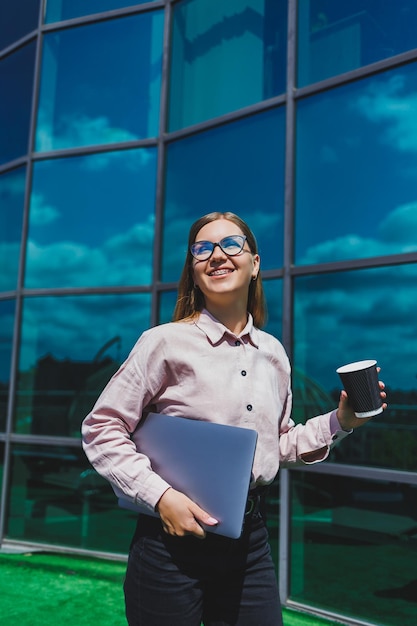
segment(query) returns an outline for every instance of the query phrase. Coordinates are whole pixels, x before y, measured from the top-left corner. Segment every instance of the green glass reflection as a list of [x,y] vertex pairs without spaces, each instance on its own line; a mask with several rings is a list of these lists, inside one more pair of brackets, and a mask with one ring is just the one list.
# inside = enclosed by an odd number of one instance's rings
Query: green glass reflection
[[417,46],[417,33],[414,26],[417,19],[417,6],[414,0],[391,0],[387,2],[376,2],[372,0],[356,0],[349,2],[335,2],[331,0],[298,0],[298,84],[301,86],[328,78],[410,50]]
[[16,445],[12,447],[11,482],[7,524],[7,538],[22,541],[36,542],[123,554],[127,554],[131,537],[135,526],[135,515],[118,508],[117,500],[109,484],[94,471],[80,448],[58,446]]
[[350,464],[367,465],[413,471],[417,470],[417,372],[415,356],[417,352],[414,305],[417,300],[417,264],[359,270],[299,278],[295,282],[294,311],[294,365],[306,379],[308,392],[304,396],[294,389],[294,416],[300,421],[317,414],[320,397],[323,409],[336,408],[341,385],[335,369],[343,364],[364,359],[376,359],[381,368],[381,378],[387,386],[389,409],[358,430],[334,450],[333,460]]
[[[38,27],[39,12],[40,0],[8,0],[1,3],[0,10],[0,49],[5,48],[23,37]],[[3,97],[5,92],[1,92]]]
[[385,481],[381,482],[296,471],[292,473],[291,488],[292,525],[291,532],[291,599],[327,611],[332,611],[351,619],[353,623],[371,623],[380,626],[415,626],[415,532],[416,528],[415,501],[417,494],[417,486]]
[[16,289],[17,282],[20,252],[20,245],[22,234],[22,230],[26,173],[26,168],[19,168],[0,175],[0,291],[7,291]]
[[23,156],[28,152],[30,120],[35,62],[35,43],[31,42],[0,60],[0,164],[4,163]]
[[15,432],[22,433],[79,437],[81,422],[90,410],[104,387],[122,362],[126,358],[141,332],[150,326],[150,294],[127,294],[123,295],[92,295],[26,298],[24,302],[15,417]]
[[266,0],[262,3],[255,0],[241,0],[237,2],[214,2],[210,0],[188,0],[174,5],[169,120],[169,130],[174,130],[203,121],[275,96],[285,91],[285,74],[287,26],[287,0]]
[[415,95],[417,87],[417,64],[413,63],[299,101],[297,110],[295,247],[296,263],[302,265],[417,251],[417,208],[415,188],[415,172],[417,165],[417,144],[414,130],[417,111]]
[[156,136],[158,132],[163,24],[163,11],[144,13],[63,30],[45,35],[41,75],[41,85],[36,134],[36,151],[44,151],[93,144],[102,144],[122,142]]
[[192,222],[207,213],[214,211],[233,211],[249,223],[257,238],[263,270],[282,266],[284,178],[285,112],[281,107],[260,114],[173,142],[168,145],[165,203],[165,222],[163,236],[163,278],[166,282],[179,280],[186,252],[188,232]]
[[45,22],[48,23],[70,19],[87,15],[119,9],[152,1],[153,0],[88,0],[88,2],[85,0],[46,0]]
[[0,431],[4,431],[6,427],[7,406],[8,404],[11,361],[15,310],[15,300],[0,300]]
[[156,170],[156,148],[138,149],[35,162],[34,167],[29,223],[25,283],[27,287],[58,287],[149,284],[151,280],[154,230],[154,213]]

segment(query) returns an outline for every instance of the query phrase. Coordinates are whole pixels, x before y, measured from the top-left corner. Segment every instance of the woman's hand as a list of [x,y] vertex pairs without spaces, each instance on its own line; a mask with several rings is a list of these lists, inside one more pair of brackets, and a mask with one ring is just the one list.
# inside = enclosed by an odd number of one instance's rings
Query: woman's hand
[[189,498],[184,494],[170,487],[162,496],[156,505],[156,509],[160,515],[164,531],[171,535],[178,536],[182,536],[190,534],[202,539],[207,535],[200,523],[210,526],[215,526],[218,522]]
[[[342,390],[341,392],[339,404],[337,411],[337,417],[342,429],[347,431],[361,426],[373,418],[358,418],[349,404],[348,397],[346,391]],[[379,380],[379,385],[381,390],[380,394],[383,401],[382,407],[384,411],[387,407],[387,403],[385,401],[386,397],[385,386],[383,382]],[[381,370],[378,367],[378,372]]]

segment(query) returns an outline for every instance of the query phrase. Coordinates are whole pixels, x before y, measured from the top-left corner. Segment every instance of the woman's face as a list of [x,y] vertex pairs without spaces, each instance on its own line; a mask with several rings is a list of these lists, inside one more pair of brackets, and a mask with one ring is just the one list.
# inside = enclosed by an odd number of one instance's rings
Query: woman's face
[[[194,281],[204,295],[206,307],[210,310],[210,304],[219,307],[225,307],[239,303],[246,309],[250,282],[258,275],[260,262],[259,255],[251,252],[247,242],[245,241],[242,251],[233,256],[227,255],[219,246],[215,246],[209,259],[203,261],[193,260],[193,275]],[[226,219],[218,219],[203,226],[197,234],[195,242],[208,241],[214,243],[219,242],[226,237],[234,235],[243,235],[241,229],[232,222]]]

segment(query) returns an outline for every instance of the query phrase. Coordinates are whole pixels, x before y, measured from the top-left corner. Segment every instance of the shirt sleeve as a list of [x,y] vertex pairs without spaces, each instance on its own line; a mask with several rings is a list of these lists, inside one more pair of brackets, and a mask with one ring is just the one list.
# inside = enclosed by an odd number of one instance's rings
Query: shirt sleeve
[[138,425],[144,409],[151,403],[164,379],[164,359],[151,359],[147,356],[155,347],[149,338],[142,336],[129,357],[108,383],[92,410],[84,420],[82,426],[82,444],[87,457],[97,472],[110,482],[116,494],[135,504],[140,504],[153,510],[160,498],[170,485],[152,470],[149,458],[138,451],[130,436]]
[[292,401],[292,391],[289,383],[287,394],[287,401],[282,414],[279,427],[280,466],[284,467],[294,464],[312,464],[325,460],[334,446],[353,431],[344,431],[339,424],[335,410],[325,414],[308,419],[305,424],[295,424],[291,417]]

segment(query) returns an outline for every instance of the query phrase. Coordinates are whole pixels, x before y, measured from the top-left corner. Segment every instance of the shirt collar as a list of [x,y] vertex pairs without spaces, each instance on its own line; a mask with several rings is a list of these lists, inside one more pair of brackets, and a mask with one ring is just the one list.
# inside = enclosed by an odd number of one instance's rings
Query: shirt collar
[[248,313],[248,320],[246,326],[239,335],[235,335],[205,309],[203,309],[198,317],[195,321],[196,326],[204,332],[213,345],[218,344],[223,338],[225,334],[233,337],[241,339],[246,336],[255,347],[259,347],[258,329],[254,326],[252,314]]

